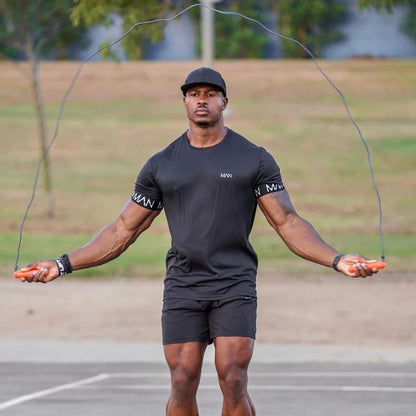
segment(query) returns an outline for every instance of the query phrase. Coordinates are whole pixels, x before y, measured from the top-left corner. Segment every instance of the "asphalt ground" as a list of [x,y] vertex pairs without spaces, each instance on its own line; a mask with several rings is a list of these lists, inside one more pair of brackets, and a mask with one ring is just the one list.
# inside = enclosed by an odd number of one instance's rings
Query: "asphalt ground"
[[[155,416],[164,415],[170,384],[168,371],[163,359],[162,347],[157,344],[138,344],[94,342],[23,341],[0,340],[0,415],[23,416],[126,415]],[[390,350],[370,349],[338,347],[288,346],[263,346],[259,345],[250,367],[249,380],[249,390],[259,416],[347,416],[410,416],[416,413],[416,362],[414,349]],[[204,365],[198,400],[201,416],[215,416],[221,414],[221,396],[213,364],[213,347],[209,347]]]

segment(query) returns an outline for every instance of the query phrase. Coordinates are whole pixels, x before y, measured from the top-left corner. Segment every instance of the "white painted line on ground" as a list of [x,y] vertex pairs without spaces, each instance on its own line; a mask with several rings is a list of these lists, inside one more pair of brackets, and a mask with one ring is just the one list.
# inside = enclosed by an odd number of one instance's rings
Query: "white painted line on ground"
[[108,374],[99,374],[99,375],[92,377],[80,380],[75,382],[62,385],[39,391],[21,396],[14,399],[10,400],[0,403],[0,411],[20,404],[35,399],[62,391],[76,388],[99,381],[109,378]]
[[[142,373],[111,373],[101,374],[74,382],[61,385],[21,396],[4,402],[0,402],[0,411],[34,399],[66,390],[81,388],[86,389],[123,389],[146,390],[170,390],[170,383],[162,384],[99,385],[101,386],[92,386],[93,383],[105,380],[119,378],[169,378],[169,373],[153,372],[144,372]],[[378,386],[350,386],[302,385],[256,384],[249,385],[249,389],[255,391],[329,391],[352,392],[374,392],[407,393],[416,393],[416,387]],[[412,378],[416,377],[416,373],[396,372],[251,372],[249,377],[264,377],[311,378],[322,378],[365,377],[370,378],[374,377],[389,378]],[[220,389],[218,385],[202,384],[199,389],[208,391]],[[216,372],[208,372],[203,374],[203,377],[217,377]]]
[[[109,378],[139,378],[143,377],[143,378],[147,377],[152,378],[170,378],[170,375],[168,370],[166,370],[166,372],[150,372],[130,373],[108,373]],[[213,374],[215,373],[210,373]]]
[[416,387],[407,387],[373,386],[296,386],[274,385],[255,385],[253,386],[249,386],[249,390],[261,390],[266,391],[270,390],[274,391],[330,391],[353,392],[377,392],[406,393],[416,393]]
[[[253,384],[249,383],[249,390],[266,391],[329,391],[352,392],[374,392],[407,393],[416,393],[416,386],[412,386],[408,387],[404,386],[359,386],[341,385],[337,386],[331,385],[292,385],[270,384]],[[250,372],[250,379],[258,377],[271,378],[269,377],[280,378],[356,378],[416,378],[416,373],[406,372],[338,372]],[[143,390],[170,390],[170,383],[162,384],[158,383],[150,384],[140,383],[142,384],[108,384],[97,386],[86,386],[83,388],[92,389],[120,389]],[[141,373],[108,373],[108,379],[139,379],[143,378],[158,379],[168,379],[170,376],[168,372],[163,373],[159,372],[143,372]],[[203,381],[199,388],[201,390],[219,390],[218,384],[204,384]],[[202,379],[206,378],[217,377],[216,372],[207,372],[203,374]]]
[[249,376],[256,377],[281,377],[304,378],[407,378],[416,378],[416,373],[404,372],[249,372]]
[[[416,387],[375,386],[329,386],[321,385],[319,386],[305,385],[249,385],[249,390],[264,391],[309,391],[313,392],[318,391],[358,392],[393,393],[416,393]],[[87,386],[83,386],[82,389],[94,389],[129,390],[169,390],[171,386],[168,384],[141,384],[119,385],[115,385]],[[219,385],[200,385],[199,390],[211,391],[214,390],[219,390]]]
[[[249,371],[249,377],[276,377],[299,378],[368,378],[373,378],[377,377],[384,378],[416,378],[416,373],[406,372],[253,372]],[[165,373],[157,372],[129,373],[109,373],[107,377],[112,378],[169,378],[170,374],[167,370]],[[202,377],[217,377],[216,372],[203,372]]]

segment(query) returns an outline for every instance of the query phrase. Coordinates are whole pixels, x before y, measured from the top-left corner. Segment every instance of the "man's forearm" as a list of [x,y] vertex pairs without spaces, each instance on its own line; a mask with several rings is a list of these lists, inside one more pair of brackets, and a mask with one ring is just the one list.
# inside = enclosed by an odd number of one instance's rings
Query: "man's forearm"
[[129,200],[116,220],[102,229],[93,240],[81,248],[76,250],[69,254],[69,259],[73,270],[79,270],[104,264],[114,259],[120,255],[137,239],[139,235],[149,227],[154,219],[161,211],[153,211],[140,207],[135,203]]
[[110,261],[116,258],[124,252],[135,240],[137,236],[131,234],[127,235],[121,231],[115,222],[103,228],[94,239],[84,246],[76,250],[69,254],[69,259],[73,270],[79,270],[101,265]]
[[301,257],[319,264],[330,267],[334,258],[339,252],[330,246],[322,239],[318,233],[310,223],[297,215],[290,215],[286,222],[280,226],[277,231],[285,243],[292,252]]
[[134,202],[129,200],[124,207],[116,221],[103,228],[92,241],[80,248],[70,253],[68,259],[64,254],[59,259],[43,260],[37,260],[20,270],[27,273],[21,280],[29,282],[41,282],[46,283],[74,270],[80,270],[100,265],[109,262],[121,254],[136,240],[139,235],[149,227],[154,219],[161,211],[154,211],[141,207]]

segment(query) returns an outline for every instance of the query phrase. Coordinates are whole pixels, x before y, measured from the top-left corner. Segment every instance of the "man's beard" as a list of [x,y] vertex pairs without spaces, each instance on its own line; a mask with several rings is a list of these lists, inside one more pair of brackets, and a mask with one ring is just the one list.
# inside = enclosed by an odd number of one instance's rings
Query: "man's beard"
[[205,121],[197,121],[194,123],[200,127],[209,127],[214,124],[212,121],[207,121],[203,120]]
[[219,118],[213,118],[209,120],[204,119],[194,120],[194,122],[197,126],[201,127],[206,128],[214,126],[219,122]]

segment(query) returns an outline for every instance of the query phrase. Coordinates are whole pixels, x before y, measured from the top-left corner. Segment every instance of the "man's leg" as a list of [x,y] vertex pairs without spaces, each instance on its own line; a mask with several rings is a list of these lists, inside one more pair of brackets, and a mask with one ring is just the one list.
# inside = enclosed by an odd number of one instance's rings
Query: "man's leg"
[[166,416],[198,416],[198,409],[196,399],[197,390],[200,380],[203,358],[207,343],[203,342],[185,342],[187,343],[170,344],[164,345],[164,351],[166,360],[170,370],[171,378],[171,392],[166,409]]
[[252,356],[254,345],[254,339],[247,337],[235,337],[218,337],[214,339],[215,349],[215,361],[218,377],[224,400],[223,403],[222,416],[255,416],[255,409],[247,390],[248,377],[247,373],[249,364]]

